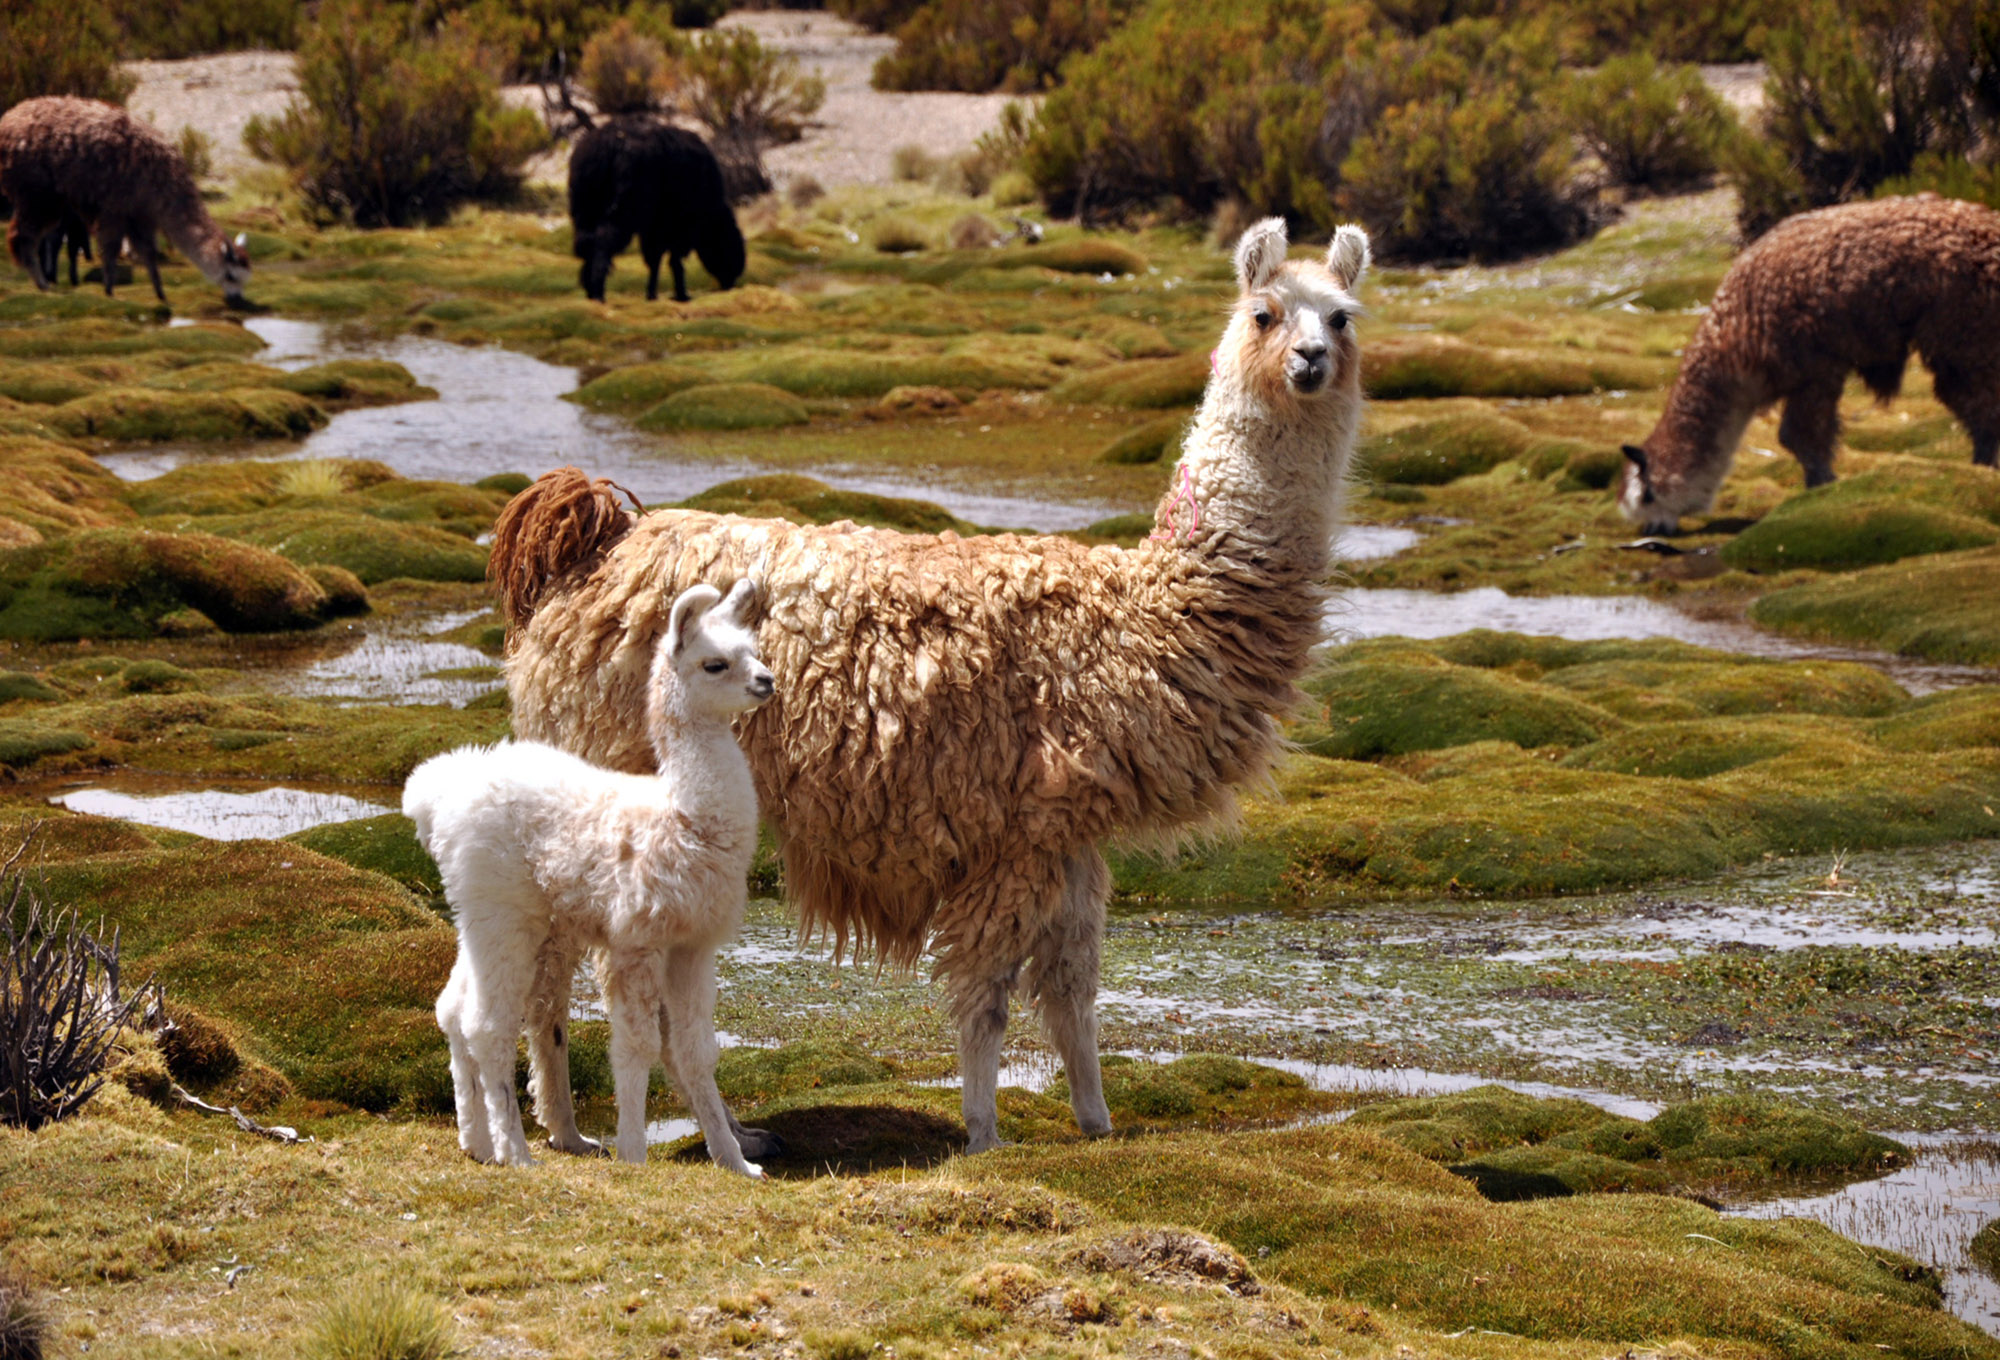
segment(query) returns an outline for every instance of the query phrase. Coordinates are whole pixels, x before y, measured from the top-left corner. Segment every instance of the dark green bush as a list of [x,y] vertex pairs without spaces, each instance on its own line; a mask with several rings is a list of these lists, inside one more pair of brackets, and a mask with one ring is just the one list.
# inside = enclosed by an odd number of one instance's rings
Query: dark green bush
[[1649,53],[1639,52],[1610,59],[1591,74],[1570,77],[1563,91],[1561,109],[1570,129],[1582,145],[1599,157],[1613,178],[1621,184],[1658,191],[1682,188],[1705,178],[1716,169],[1716,149],[1732,121],[1726,108],[1691,65],[1663,69]]
[[825,81],[803,72],[794,57],[768,49],[747,29],[712,29],[700,35],[682,60],[688,111],[706,125],[732,200],[756,195],[771,187],[762,164],[762,153],[769,146],[798,141],[807,121],[825,99]]
[[1926,156],[1952,159],[1991,139],[2000,65],[2000,18],[1964,0],[1869,0],[1860,4],[1816,0],[1771,34],[1766,50],[1769,67],[1760,137],[1737,137],[1725,149],[1724,160],[1740,191],[1739,227],[1752,238],[1792,213],[1868,196],[1886,181],[1912,175]]
[[504,197],[518,187],[522,166],[547,140],[538,115],[502,105],[498,91],[498,59],[465,22],[453,19],[434,35],[409,38],[406,12],[394,5],[372,10],[361,0],[328,0],[300,53],[301,96],[278,118],[252,118],[243,138],[254,154],[288,167],[301,194],[320,211],[364,225],[396,225],[441,221],[464,200]]
[[119,0],[118,23],[125,37],[123,56],[174,59],[216,52],[265,48],[288,49],[297,46],[304,9],[302,0]]
[[930,0],[897,29],[897,50],[878,61],[873,74],[873,86],[882,90],[1031,91],[1054,85],[1058,67],[1070,54],[1092,50],[1136,8],[1137,0]]
[[0,34],[0,112],[24,100],[45,95],[72,95],[122,103],[135,83],[117,67],[118,33],[112,12],[104,0],[9,0],[4,34]]
[[1577,0],[1561,6],[1569,40],[1576,45],[1576,55],[1590,61],[1622,52],[1647,51],[1664,60],[1687,62],[1743,62],[1761,55],[1764,31],[1792,16],[1796,0]]
[[1378,253],[1392,258],[1463,257],[1495,259],[1563,246],[1588,234],[1597,225],[1590,188],[1574,171],[1571,143],[1551,105],[1555,48],[1546,30],[1531,25],[1508,30],[1492,21],[1465,21],[1437,31],[1409,49],[1406,60],[1393,53],[1385,68],[1395,73],[1394,101],[1357,140],[1341,167],[1340,203],[1367,224]]

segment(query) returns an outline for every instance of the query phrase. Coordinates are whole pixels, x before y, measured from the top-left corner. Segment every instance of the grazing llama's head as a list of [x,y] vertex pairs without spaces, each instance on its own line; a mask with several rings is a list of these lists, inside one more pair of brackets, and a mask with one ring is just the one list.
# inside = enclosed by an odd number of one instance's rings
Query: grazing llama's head
[[1735,440],[1731,439],[1719,456],[1692,454],[1657,427],[1641,445],[1626,444],[1621,447],[1625,458],[1618,494],[1619,509],[1647,535],[1674,534],[1681,515],[1698,514],[1710,508],[1728,467]]
[[748,578],[738,581],[726,598],[713,585],[701,584],[688,588],[676,598],[669,613],[669,626],[656,655],[653,680],[655,691],[665,698],[668,685],[678,692],[672,706],[681,716],[726,720],[760,706],[774,695],[774,677],[757,655],[755,635],[748,630],[742,615],[755,595],[755,585]]
[[232,240],[225,240],[219,255],[217,275],[211,280],[221,286],[227,302],[240,305],[244,300],[244,288],[250,278],[251,264],[247,251],[247,234],[240,233]]
[[1351,321],[1361,309],[1353,294],[1371,257],[1367,236],[1358,226],[1342,226],[1336,232],[1324,262],[1287,260],[1288,239],[1283,218],[1266,218],[1243,233],[1236,250],[1236,267],[1241,293],[1216,355],[1216,367],[1270,406],[1290,402],[1308,406],[1351,399],[1358,391],[1359,351]]

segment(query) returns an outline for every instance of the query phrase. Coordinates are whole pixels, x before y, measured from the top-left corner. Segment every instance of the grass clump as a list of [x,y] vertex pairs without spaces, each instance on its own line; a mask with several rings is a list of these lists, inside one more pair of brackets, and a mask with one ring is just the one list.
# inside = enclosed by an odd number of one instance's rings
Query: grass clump
[[724,1050],[718,1061],[716,1076],[719,1089],[731,1100],[765,1101],[810,1091],[878,1084],[893,1079],[895,1073],[890,1064],[849,1043],[808,1040],[773,1049],[736,1047]]
[[871,229],[870,240],[875,251],[887,254],[902,254],[921,252],[932,247],[931,235],[917,222],[905,217],[885,217],[877,221]]
[[284,838],[334,860],[389,877],[416,895],[440,901],[444,898],[444,887],[437,867],[416,837],[412,821],[395,813],[308,828]]
[[640,428],[655,431],[760,429],[809,423],[810,415],[804,403],[792,394],[774,386],[754,383],[707,383],[678,392],[651,408],[637,422]]
[[345,1287],[322,1308],[302,1353],[310,1360],[445,1360],[458,1353],[451,1314],[434,1298],[407,1287],[386,1283],[372,1283]]
[[685,390],[712,381],[707,373],[686,364],[665,361],[625,366],[608,372],[566,395],[566,399],[591,408],[633,414],[646,410]]
[[[263,548],[302,567],[333,566],[347,571],[365,587],[398,578],[450,582],[476,582],[484,579],[487,551],[461,535],[425,524],[388,522],[379,517],[340,510],[275,509],[239,515],[205,516],[186,521],[209,532]],[[355,608],[349,591],[343,591],[349,613]]]
[[1194,406],[1200,399],[1210,373],[1207,355],[1188,354],[1171,358],[1132,360],[1077,374],[1054,387],[1049,394],[1051,400],[1082,405],[1100,405],[1147,409]]
[[1159,462],[1171,451],[1177,454],[1189,430],[1189,421],[1185,416],[1173,415],[1146,422],[1111,441],[1096,455],[1097,461],[1113,464],[1147,464]]
[[[1111,1055],[1103,1060],[1103,1089],[1115,1126],[1123,1130],[1185,1128],[1245,1128],[1290,1122],[1335,1107],[1335,1102],[1309,1087],[1302,1078],[1274,1067],[1217,1054],[1194,1054],[1163,1064]],[[1065,1102],[1070,1098],[1066,1078],[1059,1078],[1046,1092],[1051,1099]]]
[[794,474],[773,474],[721,483],[681,503],[681,507],[758,518],[782,518],[798,523],[827,524],[844,521],[917,533],[936,533],[950,530],[967,536],[980,530],[931,502],[836,489],[814,479]]
[[75,438],[95,438],[124,442],[187,440],[300,439],[328,422],[327,413],[303,395],[277,390],[250,390],[213,392],[134,389],[108,389],[74,399],[50,410],[45,418],[51,428]]
[[18,719],[0,719],[0,765],[18,769],[30,765],[47,756],[65,754],[88,749],[95,744],[92,738],[87,734]]
[[[1363,351],[1363,382],[1369,396],[1380,401],[1467,396],[1541,398],[1587,394],[1600,388],[1654,385],[1624,361],[1597,360],[1593,362],[1526,351],[1481,347],[1447,336],[1373,337]],[[1618,381],[1625,376],[1639,381]]]
[[271,632],[315,626],[324,617],[328,598],[319,585],[284,558],[255,546],[201,533],[178,534],[126,529],[91,530],[57,542],[0,552],[0,636],[41,641],[83,638],[153,636],[162,617],[181,609],[194,609],[229,632]]
[[1323,706],[1322,713],[1302,736],[1306,749],[1319,755],[1347,759],[1366,759],[1493,740],[1524,747],[1577,746],[1593,742],[1623,726],[1619,719],[1593,705],[1500,672],[1451,666],[1415,652],[1402,655],[1388,653],[1332,664],[1308,681],[1308,690]]
[[1780,632],[1872,646],[1934,661],[1974,664],[2000,663],[2000,614],[1992,606],[2000,591],[2000,549],[1988,548],[1907,560],[1859,571],[1849,576],[1776,590],[1760,598],[1749,611],[1752,621]]
[[987,263],[992,267],[1039,267],[1073,274],[1118,276],[1144,274],[1150,266],[1147,258],[1135,249],[1118,241],[1096,236],[1087,236],[1006,251]]
[[1533,440],[1530,432],[1516,421],[1477,414],[1422,422],[1366,440],[1358,451],[1360,470],[1377,482],[1408,485],[1436,485],[1448,483],[1460,477],[1488,471],[1502,462],[1520,456]]

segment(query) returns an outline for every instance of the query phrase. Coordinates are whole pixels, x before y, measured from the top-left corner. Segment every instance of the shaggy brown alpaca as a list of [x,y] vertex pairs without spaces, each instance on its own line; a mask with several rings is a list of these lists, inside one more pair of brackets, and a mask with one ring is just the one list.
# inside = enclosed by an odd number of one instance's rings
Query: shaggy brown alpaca
[[0,116],[0,191],[14,202],[14,216],[8,232],[9,252],[42,289],[55,282],[39,248],[43,236],[71,218],[90,223],[97,238],[105,291],[112,294],[120,247],[128,240],[146,269],[159,301],[166,301],[158,270],[157,234],[162,232],[234,303],[239,303],[251,268],[240,236],[232,243],[209,216],[181,154],[156,131],[113,105],[74,97],[56,96],[25,100]]
[[1758,410],[1784,400],[1778,440],[1801,462],[1808,487],[1832,482],[1840,393],[1852,371],[1883,401],[1896,395],[1912,348],[1932,372],[1936,397],[1968,428],[1975,463],[1993,467],[2000,444],[2000,214],[1980,205],[1925,195],[1832,207],[1788,218],[1743,252],[1725,278],[1685,355],[1661,419],[1642,446],[1627,445],[1620,508],[1649,533],[1673,531],[1680,516],[1709,507],[1748,422]]
[[759,649],[778,680],[779,699],[741,724],[763,811],[775,823],[803,927],[871,946],[890,964],[908,965],[930,945],[959,1029],[964,1112],[973,1151],[997,1143],[995,1085],[1010,996],[1018,987],[1036,1001],[1066,1068],[1079,1127],[1093,1135],[1109,1130],[1097,1059],[1095,999],[1108,872],[1098,846],[1112,836],[1158,845],[1233,815],[1237,787],[1264,778],[1282,748],[1277,721],[1298,698],[1294,683],[1321,635],[1332,539],[1362,404],[1352,291],[1368,261],[1365,235],[1343,227],[1326,262],[1287,262],[1283,222],[1272,218],[1245,234],[1236,257],[1242,288],[1173,488],[1158,508],[1156,540],[1131,551],[1008,534],[966,539],[666,510],[630,522],[611,488],[570,469],[547,476],[512,502],[496,528],[492,561],[512,622],[507,669],[517,735],[562,746],[613,769],[650,770],[643,702],[648,659],[675,593],[693,581],[753,577],[765,590]]

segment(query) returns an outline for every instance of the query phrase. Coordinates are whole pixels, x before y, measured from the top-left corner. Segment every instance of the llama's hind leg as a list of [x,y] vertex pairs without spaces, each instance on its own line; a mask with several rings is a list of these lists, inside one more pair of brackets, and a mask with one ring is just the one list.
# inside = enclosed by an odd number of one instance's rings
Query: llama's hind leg
[[464,1020],[471,1002],[471,974],[464,956],[461,952],[437,1003],[435,1015],[448,1043],[461,1150],[480,1162],[492,1162],[494,1153],[479,1073],[465,1035]]
[[124,242],[124,232],[121,224],[101,223],[98,230],[98,248],[102,282],[107,296],[114,296],[114,287],[116,279],[116,268]]
[[[788,1144],[776,1132],[744,1126],[724,1101],[723,1113],[743,1155],[752,1160],[785,1156]],[[662,1039],[661,1061],[671,1076],[676,1088],[685,1097],[686,1085],[677,1069],[673,1051],[675,1026],[673,1021],[671,996],[663,992],[660,1019]],[[712,1005],[709,1025],[712,1033]]]
[[1973,463],[1993,468],[2000,453],[2000,368],[1974,369],[1946,362],[1932,363],[1935,396],[1967,429],[1973,444]]
[[604,1145],[581,1134],[576,1125],[569,1062],[570,999],[577,955],[558,947],[553,940],[540,953],[526,1019],[530,1065],[530,1088],[537,1120],[547,1132],[550,1148],[571,1155],[604,1155]]
[[467,997],[473,1003],[461,1009],[463,1035],[476,1072],[495,1160],[506,1165],[532,1165],[515,1088],[516,1053],[534,968],[533,952],[508,950],[516,942],[504,936],[468,948],[464,939],[467,928],[461,911],[461,951],[474,962]]
[[719,1095],[714,1075],[718,1052],[713,1023],[716,988],[714,949],[702,945],[674,947],[666,956],[662,1006],[669,1019],[666,1036],[672,1074],[683,1099],[689,1104],[703,1132],[712,1161],[727,1170],[752,1177],[762,1177],[761,1168],[747,1161],[736,1131],[738,1127]]
[[1097,1137],[1109,1132],[1112,1124],[1102,1093],[1096,1005],[1106,901],[1110,888],[1109,873],[1101,854],[1093,847],[1064,860],[1060,913],[1036,942],[1028,979],[1028,993],[1038,1002],[1044,1025],[1063,1062],[1074,1114],[1081,1132]]
[[1835,481],[1833,469],[1835,447],[1839,433],[1838,403],[1843,384],[1844,373],[1818,374],[1792,391],[1786,398],[1778,433],[1779,442],[1800,462],[1807,487],[1815,487]]

